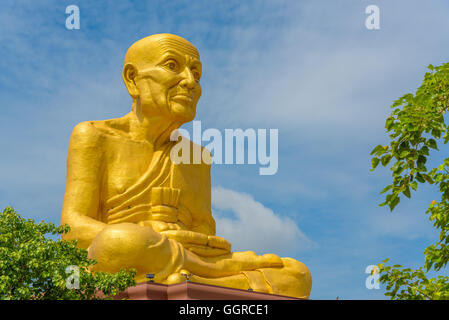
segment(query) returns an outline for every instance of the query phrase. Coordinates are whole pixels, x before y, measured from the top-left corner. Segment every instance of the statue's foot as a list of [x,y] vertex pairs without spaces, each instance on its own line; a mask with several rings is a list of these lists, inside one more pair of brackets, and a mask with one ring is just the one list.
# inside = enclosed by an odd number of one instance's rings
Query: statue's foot
[[[251,270],[243,270],[237,271],[232,275],[218,276],[198,275],[198,273],[189,276],[189,281],[194,282],[246,290],[250,288],[255,291],[275,294],[307,299],[310,295],[312,284],[312,280],[310,272],[304,264],[292,258],[281,258],[272,254],[266,254],[255,258],[257,263],[261,262],[277,266],[263,267],[255,268]],[[183,270],[179,273],[170,275],[166,283],[169,284],[177,283],[186,281],[186,279],[181,273],[191,274],[187,271]],[[246,254],[240,255],[239,253],[233,254],[233,258],[237,259],[241,263],[241,259],[253,256],[253,253],[246,252]],[[278,266],[278,259],[281,260],[282,265]],[[257,258],[263,259],[258,262]]]
[[[216,286],[232,288],[246,290],[250,289],[249,282],[247,278],[244,274],[238,274],[230,276],[223,277],[217,278],[207,278],[195,275],[193,275],[186,271],[184,269],[178,273],[175,273],[169,276],[165,282],[165,283],[170,285],[185,282],[187,279],[185,275],[189,275],[188,278],[190,282],[212,285]],[[269,292],[267,291],[259,290],[262,292]]]
[[303,263],[291,258],[282,258],[284,266],[283,268],[264,268],[258,269],[263,275],[265,282],[269,284],[272,289],[272,293],[282,295],[290,296],[298,298],[307,299],[309,298],[312,286],[312,279],[310,271]]
[[217,257],[201,257],[187,250],[185,252],[185,258],[184,267],[196,275],[207,278],[214,278],[230,276],[240,273],[243,271],[249,271],[261,268],[278,268],[283,267],[283,262],[278,256],[271,254],[258,256],[253,251],[241,252],[237,252]]

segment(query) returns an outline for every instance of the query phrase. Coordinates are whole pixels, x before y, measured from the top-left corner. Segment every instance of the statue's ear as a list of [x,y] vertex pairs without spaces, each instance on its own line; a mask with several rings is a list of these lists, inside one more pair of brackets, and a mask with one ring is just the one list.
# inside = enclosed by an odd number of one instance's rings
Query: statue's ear
[[135,78],[137,75],[137,69],[133,64],[129,63],[128,63],[124,66],[122,75],[123,79],[128,91],[132,98],[138,98],[139,96],[139,92],[137,87],[135,83]]

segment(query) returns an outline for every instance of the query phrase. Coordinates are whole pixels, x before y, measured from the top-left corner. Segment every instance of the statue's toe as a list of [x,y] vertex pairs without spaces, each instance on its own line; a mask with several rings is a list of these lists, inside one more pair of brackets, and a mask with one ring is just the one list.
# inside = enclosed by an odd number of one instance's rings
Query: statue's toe
[[172,273],[166,280],[166,284],[170,284],[168,285],[174,284],[181,283],[186,281],[186,278],[180,273]]

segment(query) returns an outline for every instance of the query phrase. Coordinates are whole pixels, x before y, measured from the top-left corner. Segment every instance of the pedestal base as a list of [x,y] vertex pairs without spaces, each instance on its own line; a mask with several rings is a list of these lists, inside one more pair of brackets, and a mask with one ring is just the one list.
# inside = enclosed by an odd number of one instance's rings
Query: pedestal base
[[230,288],[209,285],[190,282],[186,282],[172,285],[167,285],[149,282],[145,282],[129,288],[117,295],[114,299],[119,300],[123,299],[136,300],[302,300],[296,298],[285,296],[263,293]]

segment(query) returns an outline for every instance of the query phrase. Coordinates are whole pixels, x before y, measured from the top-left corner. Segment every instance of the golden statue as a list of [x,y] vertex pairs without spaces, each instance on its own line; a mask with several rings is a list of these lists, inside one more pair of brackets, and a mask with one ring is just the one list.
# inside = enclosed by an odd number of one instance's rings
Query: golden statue
[[[170,141],[171,132],[185,123],[193,120],[201,93],[200,81],[202,68],[198,51],[190,42],[178,36],[169,34],[157,34],[142,39],[133,44],[126,53],[123,71],[123,80],[132,99],[132,111],[122,118],[99,121],[89,121],[78,124],[73,130],[68,151],[66,188],[61,223],[70,225],[71,229],[64,239],[78,239],[78,245],[88,250],[89,257],[95,258],[98,262],[93,269],[111,272],[132,268],[137,269],[136,282],[147,281],[146,274],[155,274],[155,282],[170,284],[185,281],[183,273],[192,274],[189,281],[234,288],[305,298],[309,298],[312,282],[310,272],[304,264],[291,258],[281,258],[273,254],[257,255],[252,251],[240,252],[231,252],[231,244],[223,238],[215,236],[215,222],[211,212],[210,164],[202,162],[198,164],[176,164],[170,160],[170,151],[177,141]],[[192,147],[200,147],[191,143]]]

